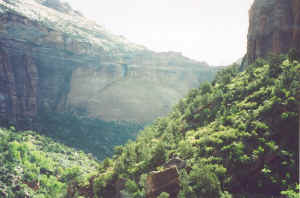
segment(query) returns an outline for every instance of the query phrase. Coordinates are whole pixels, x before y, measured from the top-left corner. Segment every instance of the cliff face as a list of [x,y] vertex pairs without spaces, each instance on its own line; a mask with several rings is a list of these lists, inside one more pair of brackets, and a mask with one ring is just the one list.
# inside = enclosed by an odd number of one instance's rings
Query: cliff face
[[112,61],[106,62],[102,62],[97,65],[88,65],[84,67],[78,67],[72,74],[70,91],[67,101],[67,105],[73,109],[80,111],[84,110],[88,112],[90,116],[103,119],[107,121],[114,120],[122,120],[138,122],[148,122],[159,116],[166,115],[170,110],[173,104],[176,104],[187,92],[190,88],[198,87],[200,82],[213,79],[214,71],[207,67],[201,67],[199,63],[185,58],[174,53],[155,53],[147,51],[141,51],[134,54],[134,55],[120,63]]
[[300,50],[300,0],[255,0],[253,5],[249,12],[250,22],[248,37],[247,63],[250,64],[254,62],[256,58],[262,57],[266,57],[270,53],[278,54],[283,53],[287,53],[289,49],[294,48]]
[[0,122],[1,126],[18,123],[18,125],[25,129],[29,129],[33,127],[32,125],[34,120],[37,113],[37,87],[39,79],[37,71],[37,68],[30,55],[26,54],[19,55],[13,54],[8,54],[3,50],[1,48],[0,55]]
[[144,47],[129,42],[122,37],[113,35],[95,23],[86,19],[79,13],[57,0],[0,0],[0,119],[1,125],[15,125],[19,128],[38,128],[36,121],[40,112],[47,112],[52,111],[59,112],[70,111],[80,114],[85,113],[88,117],[99,118],[105,120],[121,120],[143,122],[152,121],[155,117],[166,114],[174,103],[186,93],[190,88],[197,87],[199,82],[212,79],[217,70],[210,68],[207,64],[191,60],[176,52],[158,53],[152,52]]

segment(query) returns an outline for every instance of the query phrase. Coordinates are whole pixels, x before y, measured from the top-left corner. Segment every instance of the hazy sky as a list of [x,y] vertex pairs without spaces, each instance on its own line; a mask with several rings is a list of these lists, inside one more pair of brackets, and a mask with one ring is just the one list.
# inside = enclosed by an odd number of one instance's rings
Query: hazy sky
[[157,51],[176,51],[181,52],[186,56],[198,60],[207,62],[213,65],[220,65],[229,64],[235,61],[244,55],[246,51],[248,24],[248,11],[254,0],[154,0],[102,0],[98,1],[92,0],[66,0],[76,9],[81,11],[85,16],[94,20],[99,24],[102,25],[115,34],[122,35],[131,41],[143,45],[152,50]]

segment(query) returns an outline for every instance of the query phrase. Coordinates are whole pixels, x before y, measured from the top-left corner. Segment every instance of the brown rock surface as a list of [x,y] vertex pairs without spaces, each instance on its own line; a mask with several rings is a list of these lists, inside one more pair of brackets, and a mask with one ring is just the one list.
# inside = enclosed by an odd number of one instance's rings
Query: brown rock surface
[[156,172],[152,172],[147,178],[146,187],[146,194],[147,198],[155,198],[159,196],[162,192],[167,192],[170,196],[170,198],[177,198],[178,194],[180,190],[180,185],[179,174],[176,167],[172,167],[163,171]]
[[67,5],[57,0],[0,0],[0,45],[1,49],[0,56],[1,60],[0,65],[0,120],[2,126],[13,124],[20,128],[34,128],[34,122],[40,112],[53,111],[57,112],[72,111],[79,109],[87,111],[88,117],[97,118],[109,121],[116,120],[136,121],[141,123],[151,121],[158,116],[164,115],[170,111],[172,105],[185,95],[190,88],[198,87],[200,82],[207,80],[212,80],[216,70],[201,62],[194,61],[174,52],[158,53],[151,51],[144,47],[130,42],[120,36],[113,35],[102,27],[78,14]]
[[249,12],[249,26],[248,39],[247,56],[246,60],[248,64],[253,63],[257,58],[262,57],[266,57],[269,53],[273,53],[277,54],[282,53],[287,53],[289,49],[294,48],[300,50],[300,0],[255,0],[255,1]]
[[29,129],[33,127],[34,120],[37,113],[37,89],[38,77],[37,68],[30,55],[26,54],[19,56],[13,55],[9,55],[4,51],[0,48],[0,119],[1,125],[17,125],[25,129]]

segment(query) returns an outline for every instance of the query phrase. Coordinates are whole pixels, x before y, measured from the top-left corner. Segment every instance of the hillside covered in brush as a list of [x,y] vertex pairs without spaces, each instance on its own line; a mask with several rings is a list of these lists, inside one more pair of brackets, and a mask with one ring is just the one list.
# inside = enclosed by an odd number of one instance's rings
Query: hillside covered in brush
[[41,135],[31,131],[21,132],[16,132],[14,128],[8,129],[0,129],[0,198],[55,198],[66,197],[68,192],[68,186],[71,186],[76,180],[76,185],[86,185],[88,182],[88,178],[96,172],[99,163],[90,155],[87,155],[80,151],[72,149]]
[[[179,175],[180,191],[178,196],[182,198],[191,198],[204,197],[208,198],[227,197],[297,197],[296,190],[299,176],[299,162],[298,149],[300,66],[299,62],[295,61],[293,56],[270,56],[267,60],[259,59],[242,72],[238,72],[238,67],[234,65],[218,73],[214,81],[200,86],[200,88],[191,90],[187,96],[179,102],[167,117],[157,119],[153,124],[142,131],[135,142],[129,142],[124,146],[116,147],[115,154],[112,159],[106,159],[101,165],[101,172],[90,181],[94,193],[93,197],[118,197],[121,193],[122,197],[158,197],[152,195],[149,183],[153,174],[165,171],[165,164],[172,159],[182,160],[186,165],[179,168]],[[165,187],[160,188],[162,193],[160,197],[177,197],[173,193],[174,188],[169,188],[164,183]],[[121,181],[125,182],[123,188],[116,188]],[[166,193],[162,192],[166,188]]]

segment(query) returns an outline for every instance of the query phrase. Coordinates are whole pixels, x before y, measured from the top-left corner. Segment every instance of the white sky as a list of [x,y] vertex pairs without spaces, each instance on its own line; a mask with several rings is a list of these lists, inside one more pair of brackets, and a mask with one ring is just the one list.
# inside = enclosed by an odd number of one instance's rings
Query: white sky
[[212,65],[223,65],[232,63],[241,57],[246,53],[248,24],[248,12],[254,0],[97,0],[66,0],[76,9],[82,12],[85,16],[94,20],[100,25],[102,25],[115,34],[122,35],[134,43],[141,44],[154,51],[174,51],[181,52],[186,56],[201,61],[205,61]]

